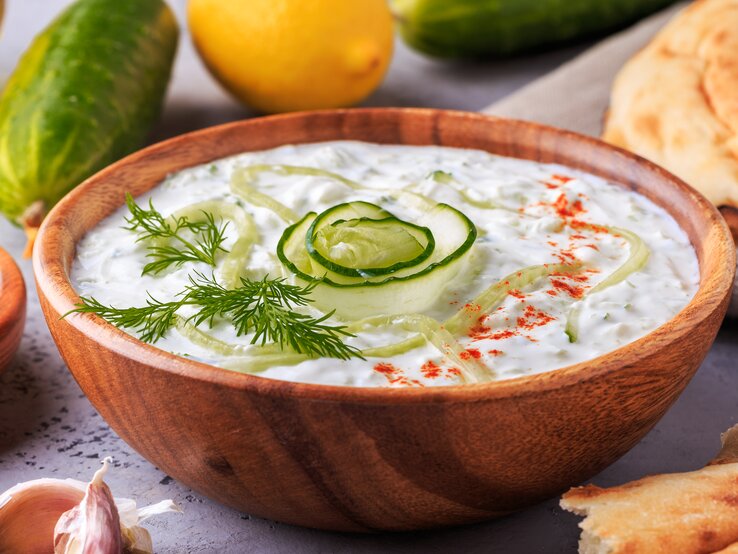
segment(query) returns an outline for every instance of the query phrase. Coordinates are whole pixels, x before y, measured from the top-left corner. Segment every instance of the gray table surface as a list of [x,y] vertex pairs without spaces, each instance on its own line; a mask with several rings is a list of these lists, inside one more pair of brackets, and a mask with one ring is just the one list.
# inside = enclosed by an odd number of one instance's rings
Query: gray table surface
[[[44,477],[90,478],[103,456],[113,455],[117,463],[108,480],[115,495],[132,497],[145,504],[171,497],[183,506],[184,515],[165,515],[148,524],[158,552],[380,553],[427,552],[575,553],[578,535],[577,518],[559,510],[555,499],[503,519],[476,525],[421,533],[358,535],[318,532],[254,518],[216,504],[172,480],[132,450],[112,432],[82,394],[60,358],[46,328],[34,290],[30,262],[19,259],[24,237],[6,222],[0,220],[0,244],[18,259],[29,287],[28,322],[19,353],[9,371],[0,378],[0,492],[20,481]],[[719,434],[738,419],[738,323],[727,322],[698,374],[668,414],[646,438],[627,455],[592,480],[603,486],[618,484],[651,473],[688,470],[700,467],[719,449]],[[581,46],[507,62],[480,64],[447,64],[424,59],[399,45],[386,83],[365,103],[369,105],[422,106],[478,110],[550,70],[582,50]],[[203,70],[186,36],[183,40],[165,112],[153,139],[169,137],[182,132],[253,115],[226,96]],[[0,40],[0,84],[4,81],[29,41],[68,0],[10,0]],[[173,1],[182,22],[185,0]]]

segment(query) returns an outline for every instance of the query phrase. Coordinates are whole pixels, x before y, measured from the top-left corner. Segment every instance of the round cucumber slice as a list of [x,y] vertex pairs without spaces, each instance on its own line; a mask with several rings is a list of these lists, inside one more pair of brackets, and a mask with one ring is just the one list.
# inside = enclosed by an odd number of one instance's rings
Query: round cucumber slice
[[345,274],[369,277],[392,272],[400,267],[415,265],[430,255],[434,247],[434,240],[430,231],[395,218],[387,218],[380,220],[365,218],[343,220],[322,228],[306,238],[309,251],[323,265],[328,265],[334,271]]
[[[299,282],[308,283],[319,279],[319,283],[312,291],[315,307],[327,311],[335,310],[336,317],[349,320],[354,320],[375,315],[391,315],[421,312],[431,307],[462,268],[465,255],[469,252],[477,237],[476,227],[465,215],[447,204],[436,204],[420,216],[414,227],[427,228],[435,242],[432,252],[423,260],[410,266],[402,262],[397,262],[398,267],[391,272],[373,276],[350,276],[339,273],[324,265],[308,250],[307,239],[315,229],[314,223],[319,216],[312,211],[285,230],[277,247],[277,255],[287,272]],[[351,211],[364,210],[378,212],[379,207],[368,208],[364,202],[361,207],[351,206]],[[327,219],[331,224],[344,218],[339,216],[335,220]]]
[[314,219],[305,236],[306,249],[315,262],[331,272],[345,276],[360,278],[367,278],[391,274],[400,269],[416,266],[430,257],[435,248],[435,239],[430,229],[400,219],[374,204],[359,201],[341,204],[324,211]]

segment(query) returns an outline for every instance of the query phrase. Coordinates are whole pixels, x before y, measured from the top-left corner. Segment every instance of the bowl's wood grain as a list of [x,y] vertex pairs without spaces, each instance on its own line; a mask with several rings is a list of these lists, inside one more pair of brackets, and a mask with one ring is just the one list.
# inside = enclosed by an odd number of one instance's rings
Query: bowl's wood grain
[[738,244],[738,208],[731,206],[720,206],[719,211],[726,221],[730,229],[735,242]]
[[[303,525],[340,530],[415,529],[477,521],[535,503],[595,474],[627,451],[655,424],[687,384],[709,349],[725,312],[735,269],[735,250],[724,220],[703,197],[657,166],[594,139],[533,124],[464,113],[427,110],[367,109],[294,114],[239,122],[186,135],[141,151],[97,174],[66,197],[47,218],[37,241],[34,264],[42,307],[54,337],[73,374],[94,405],[120,436],[165,472],[210,497],[252,514]],[[354,138],[384,143],[436,144],[477,148],[506,155],[564,164],[597,174],[639,191],[667,209],[687,232],[700,259],[701,286],[693,301],[676,317],[641,340],[590,361],[547,373],[489,384],[428,389],[352,388],[291,383],[232,373],[172,355],[140,342],[92,315],[58,319],[78,300],[67,277],[79,238],[122,204],[125,190],[138,194],[150,189],[170,172],[243,151],[270,148],[283,144]]]
[[26,291],[21,272],[9,254],[0,247],[0,374],[4,371],[12,359],[18,347],[21,340],[25,323],[26,309]]

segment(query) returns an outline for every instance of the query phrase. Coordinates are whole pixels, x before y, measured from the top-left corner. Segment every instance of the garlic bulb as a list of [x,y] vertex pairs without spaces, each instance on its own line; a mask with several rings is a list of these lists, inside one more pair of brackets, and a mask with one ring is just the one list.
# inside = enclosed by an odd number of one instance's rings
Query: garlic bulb
[[19,484],[5,492],[0,498],[0,552],[14,553],[45,554],[53,552],[53,543],[54,527],[62,514],[81,502],[84,496],[84,483],[75,480],[49,479],[39,479]]
[[19,484],[0,495],[0,552],[17,552],[26,554],[117,554],[121,553],[142,554],[153,553],[152,541],[148,532],[138,524],[152,515],[169,512],[182,512],[170,499],[145,508],[137,509],[135,501],[128,499],[114,499],[103,479],[111,460],[106,458],[101,469],[97,471],[89,484],[70,479],[40,479]]

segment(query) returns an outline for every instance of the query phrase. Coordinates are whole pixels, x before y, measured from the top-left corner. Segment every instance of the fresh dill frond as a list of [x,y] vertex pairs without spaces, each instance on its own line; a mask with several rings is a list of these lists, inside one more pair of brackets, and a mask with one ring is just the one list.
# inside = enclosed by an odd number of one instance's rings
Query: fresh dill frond
[[89,298],[83,297],[75,309],[66,314],[62,318],[66,317],[72,313],[94,313],[120,328],[135,330],[143,342],[155,343],[167,333],[176,322],[176,313],[183,305],[182,301],[166,302],[161,302],[149,295],[146,306],[140,307],[118,308],[104,305],[93,297]]
[[317,317],[294,311],[295,307],[308,305],[311,301],[309,295],[315,287],[315,283],[302,287],[289,284],[283,279],[271,279],[267,276],[260,280],[241,279],[241,287],[228,290],[211,278],[198,273],[188,287],[186,296],[201,309],[189,319],[198,325],[207,322],[211,327],[216,317],[230,320],[238,336],[253,332],[252,344],[276,343],[284,350],[286,345],[295,352],[316,356],[344,359],[362,356],[357,349],[345,344],[341,338],[353,335],[345,330],[345,326],[325,324],[334,312]]
[[253,333],[251,344],[275,343],[283,350],[289,350],[315,357],[325,357],[345,359],[356,357],[363,358],[360,350],[343,342],[343,338],[355,336],[342,325],[331,325],[325,322],[332,316],[333,312],[316,317],[293,310],[297,307],[305,307],[312,301],[309,296],[316,283],[305,286],[290,285],[283,279],[271,279],[267,276],[260,280],[241,279],[241,286],[233,289],[227,289],[218,283],[213,276],[208,277],[201,273],[190,276],[190,283],[178,296],[178,300],[171,302],[160,302],[150,296],[145,307],[123,308],[105,306],[95,299],[82,297],[81,302],[71,313],[95,313],[118,327],[135,329],[143,341],[154,343],[176,324],[178,310],[184,306],[193,306],[197,311],[186,320],[197,326],[207,323],[211,328],[216,320],[225,320],[232,324],[238,336]]
[[[203,262],[213,267],[216,263],[216,256],[219,251],[228,252],[221,246],[225,240],[225,232],[228,222],[217,224],[213,214],[203,211],[204,221],[192,221],[184,216],[166,218],[155,209],[150,199],[148,210],[138,205],[131,195],[126,193],[126,203],[131,215],[125,220],[128,224],[126,229],[138,234],[137,242],[149,241],[147,257],[153,260],[145,265],[142,274],[158,274],[172,266],[179,267],[188,262]],[[193,236],[189,239],[183,236],[183,231],[189,231]]]

